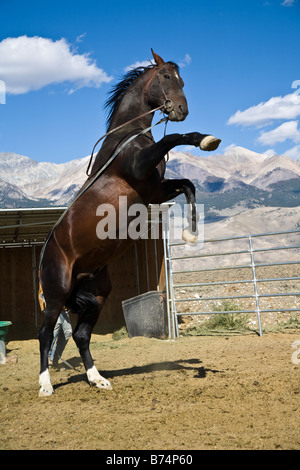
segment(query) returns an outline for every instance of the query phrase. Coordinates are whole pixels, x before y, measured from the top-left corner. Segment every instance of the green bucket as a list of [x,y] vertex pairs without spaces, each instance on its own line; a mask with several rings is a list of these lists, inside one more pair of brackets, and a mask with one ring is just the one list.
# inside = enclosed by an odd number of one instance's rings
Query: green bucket
[[5,342],[6,336],[8,332],[9,326],[13,323],[9,321],[0,321],[0,342],[1,340]]

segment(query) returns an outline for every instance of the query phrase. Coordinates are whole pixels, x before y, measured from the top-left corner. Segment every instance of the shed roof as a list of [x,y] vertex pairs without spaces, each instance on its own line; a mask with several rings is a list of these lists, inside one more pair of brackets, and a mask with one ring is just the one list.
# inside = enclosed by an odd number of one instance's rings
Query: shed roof
[[17,246],[21,246],[37,244],[43,244],[49,231],[59,218],[66,208],[64,207],[52,207],[50,208],[34,208],[4,209],[0,209],[0,247]]
[[[47,207],[43,208],[28,208],[6,209],[0,209],[0,248],[7,247],[19,247],[31,245],[42,245],[51,229],[66,209],[66,207]],[[169,207],[174,203],[171,202],[160,204],[160,211],[163,210],[167,211]],[[149,211],[149,221],[155,214],[155,205],[152,206],[152,211]]]

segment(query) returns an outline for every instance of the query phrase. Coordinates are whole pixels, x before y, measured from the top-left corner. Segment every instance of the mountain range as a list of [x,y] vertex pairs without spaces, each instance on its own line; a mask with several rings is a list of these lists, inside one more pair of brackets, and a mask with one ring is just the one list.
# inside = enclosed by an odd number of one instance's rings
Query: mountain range
[[[206,219],[210,221],[220,220],[237,215],[247,210],[266,207],[295,207],[300,206],[300,160],[296,161],[284,156],[269,156],[251,151],[242,147],[235,147],[221,155],[196,156],[188,152],[170,151],[167,165],[166,178],[189,178],[194,182],[197,192],[197,202],[204,203]],[[12,153],[0,153],[0,208],[67,206],[86,179],[86,172],[89,156],[59,164],[47,162],[38,162],[28,157]],[[179,200],[185,201],[182,195]]]
[[26,156],[20,155],[13,153],[0,153],[0,208],[64,206],[68,205],[85,180],[86,179],[85,170],[87,166],[89,157],[73,160],[66,163],[59,164],[47,162],[38,162]]

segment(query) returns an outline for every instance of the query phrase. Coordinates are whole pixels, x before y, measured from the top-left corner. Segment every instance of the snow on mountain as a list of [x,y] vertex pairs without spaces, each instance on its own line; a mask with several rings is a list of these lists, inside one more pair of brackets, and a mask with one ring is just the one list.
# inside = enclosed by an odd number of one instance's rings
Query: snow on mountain
[[70,161],[66,163],[58,164],[47,162],[38,162],[25,156],[12,153],[0,153],[0,180],[15,187],[24,195],[30,199],[36,200],[43,199],[62,204],[67,204],[86,179],[85,169],[86,169],[89,157]]
[[[189,153],[173,151],[169,153],[166,176],[170,178],[189,178],[200,188],[209,193],[225,193],[236,189],[242,191],[250,187],[269,190],[273,184],[300,178],[300,163],[285,156],[269,156],[251,151],[242,147],[236,147],[229,150],[223,155],[213,155],[199,156],[195,156]],[[5,208],[6,200],[15,201],[15,207],[24,200],[29,204],[32,201],[45,201],[52,205],[67,205],[74,196],[86,179],[86,173],[89,157],[82,158],[59,164],[47,162],[38,162],[28,157],[12,153],[0,153],[0,205]]]
[[204,185],[209,179],[216,180],[217,177],[224,182],[225,186],[229,183],[226,191],[234,186],[238,187],[242,184],[251,185],[266,190],[270,185],[278,182],[300,177],[300,162],[295,161],[285,156],[269,156],[251,151],[242,147],[237,146],[228,151],[223,155],[215,155],[204,157],[196,157],[188,153],[170,152],[170,167],[178,173],[197,181],[200,185]]

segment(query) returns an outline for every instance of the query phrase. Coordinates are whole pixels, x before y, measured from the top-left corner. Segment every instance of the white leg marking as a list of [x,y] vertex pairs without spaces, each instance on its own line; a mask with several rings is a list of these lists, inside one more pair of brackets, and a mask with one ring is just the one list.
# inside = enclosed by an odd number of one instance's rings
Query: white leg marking
[[39,396],[42,397],[46,397],[52,395],[54,392],[53,388],[51,384],[49,370],[47,369],[42,373],[40,374],[39,379],[39,384],[41,388],[40,387]]
[[108,390],[112,390],[112,388],[110,382],[100,375],[94,364],[94,366],[93,367],[87,370],[87,376],[88,380],[91,385],[95,385],[99,388]]
[[187,228],[183,230],[182,235],[182,239],[187,243],[192,246],[194,246],[197,242],[197,235],[191,233],[188,228]]

